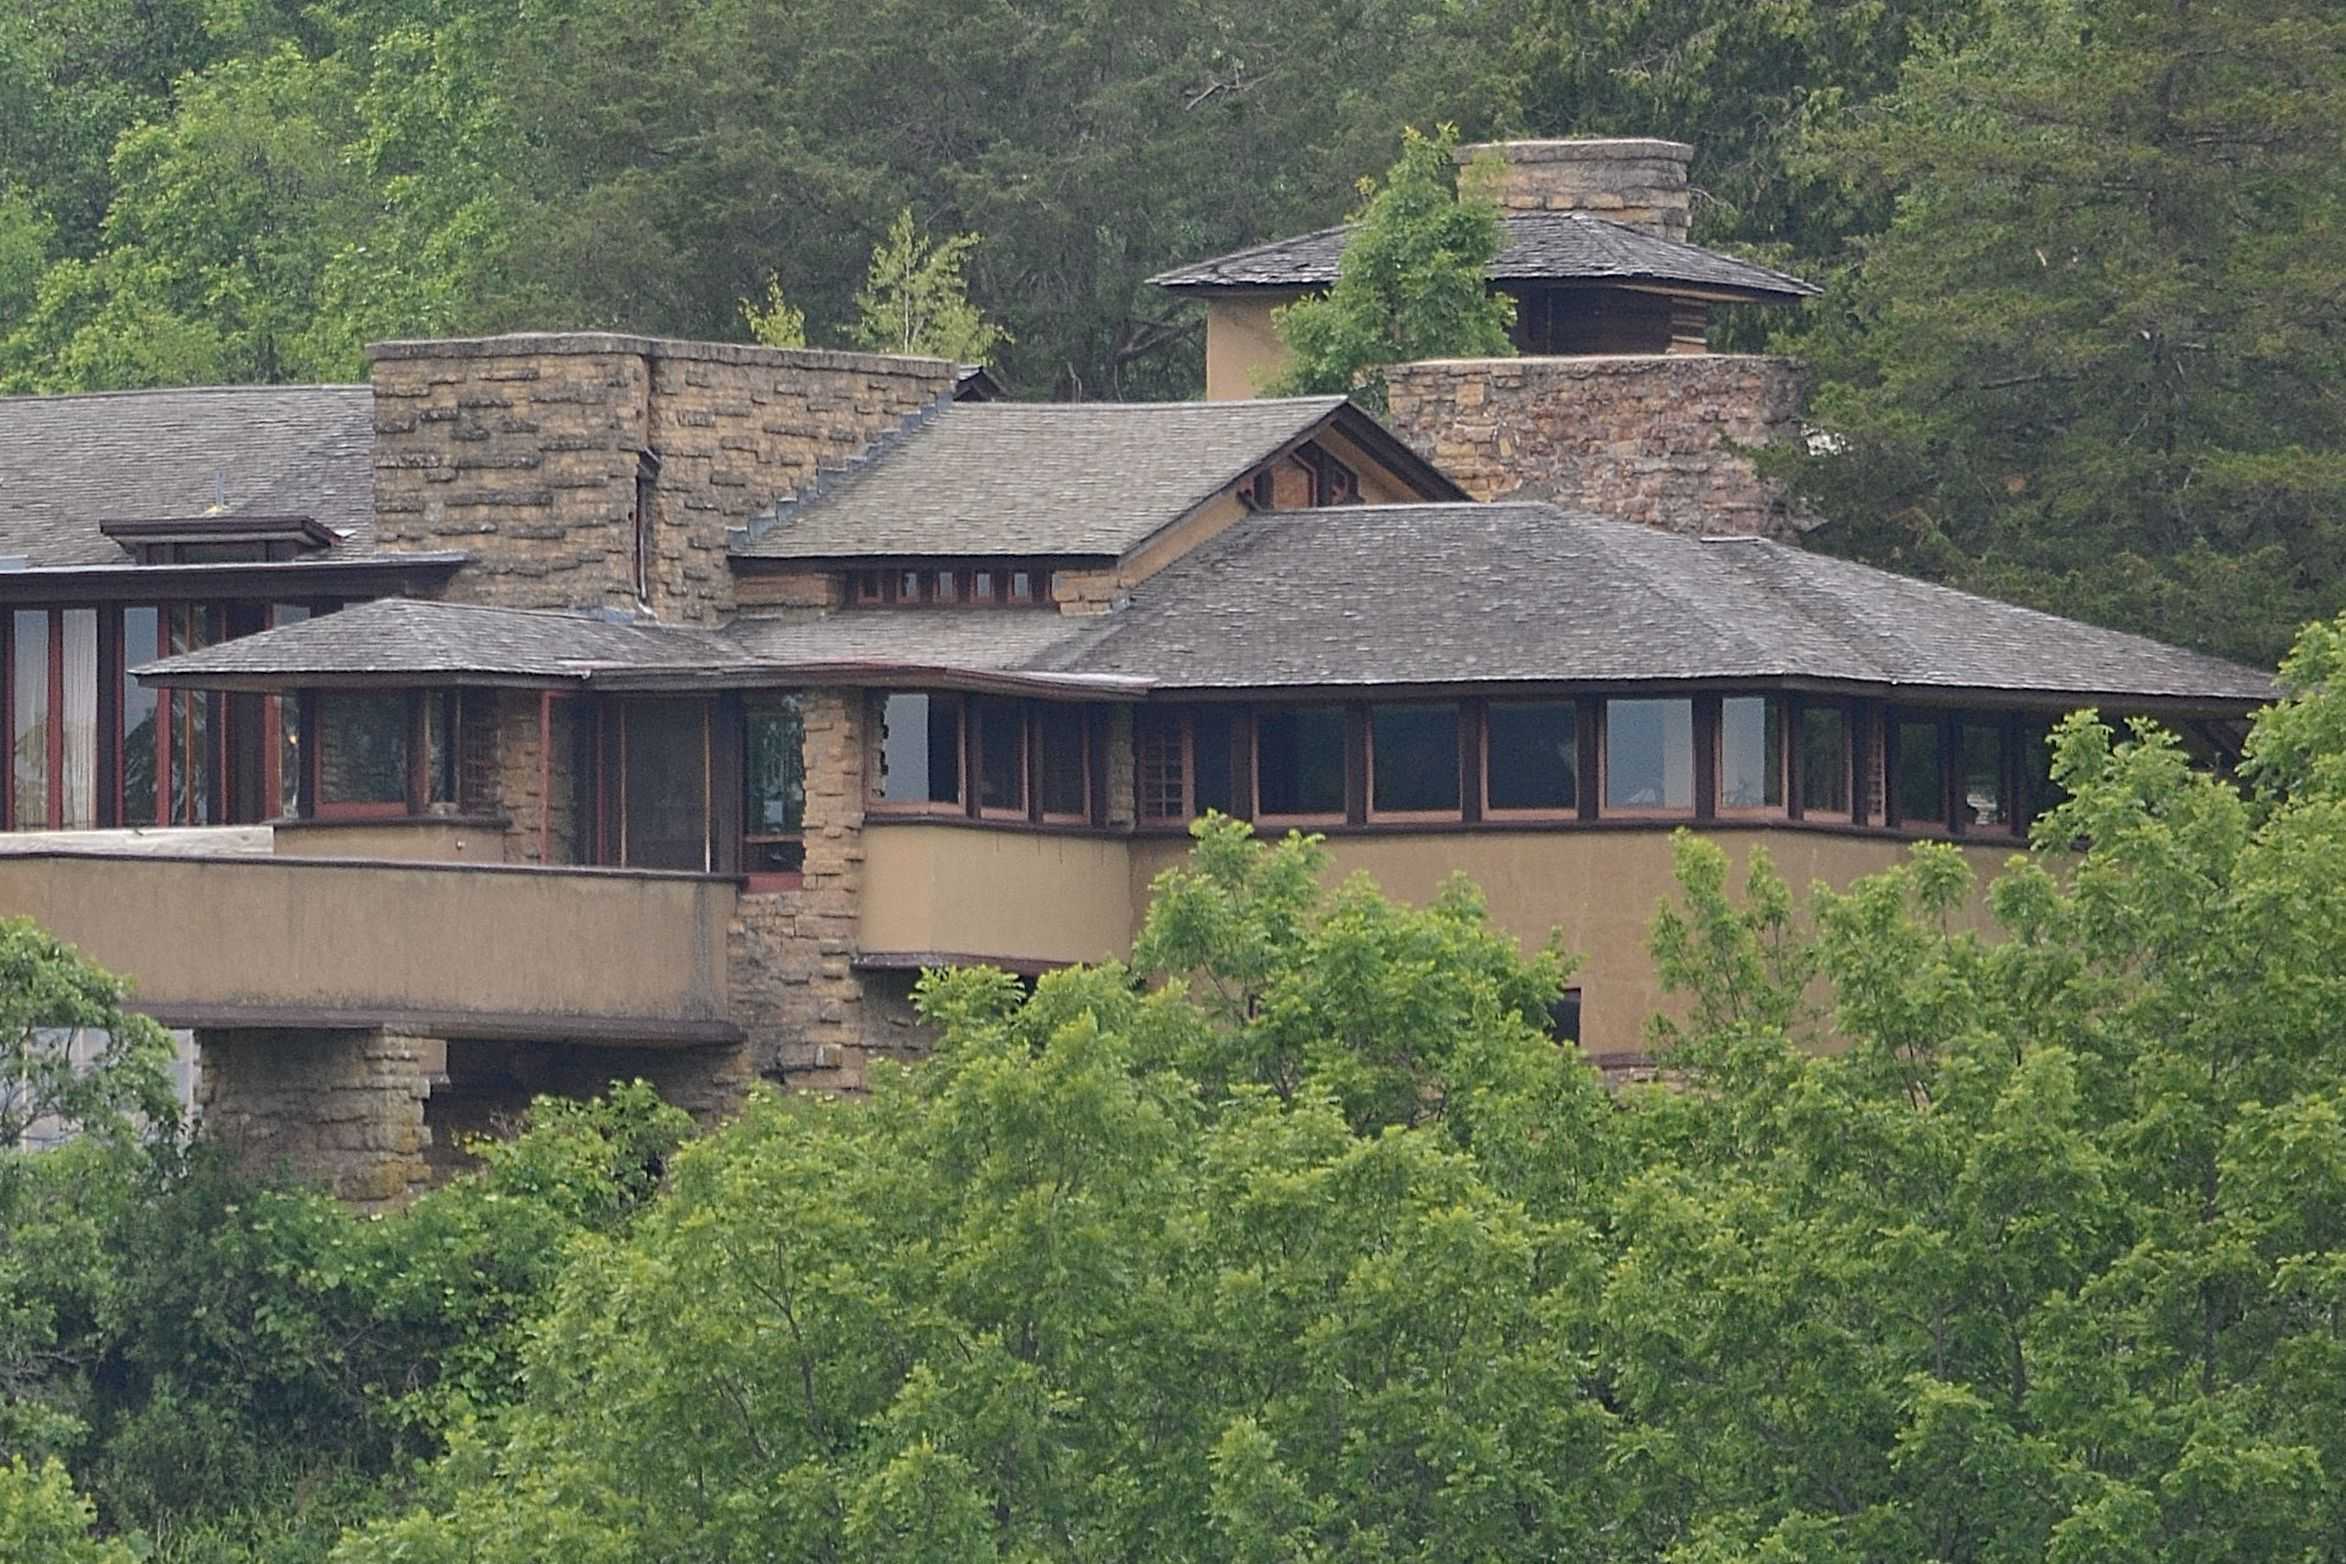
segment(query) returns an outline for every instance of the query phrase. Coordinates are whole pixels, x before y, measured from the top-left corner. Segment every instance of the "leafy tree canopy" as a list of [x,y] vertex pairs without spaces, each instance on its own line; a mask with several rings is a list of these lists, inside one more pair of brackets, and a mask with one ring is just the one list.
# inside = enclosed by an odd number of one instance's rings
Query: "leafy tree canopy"
[[2302,0],[2146,7],[2103,0],[1997,0],[1974,31],[1931,41],[1907,59],[1897,90],[1848,123],[1816,133],[1810,162],[1897,197],[1895,220],[1852,255],[1813,328],[1790,342],[1819,370],[1813,417],[1836,438],[1791,467],[1813,503],[1835,523],[1818,537],[1860,557],[2262,663],[2275,659],[2303,620],[2336,611],[2346,586],[2346,342],[2336,328],[2338,276],[2346,273],[2346,171],[2337,128],[2346,116],[2346,19]]
[[981,243],[979,234],[959,234],[934,243],[923,238],[909,209],[900,212],[872,257],[863,290],[855,297],[858,319],[852,335],[858,345],[878,351],[945,358],[958,363],[983,364],[1011,340],[1005,329],[985,319],[970,301],[963,273],[964,259]]
[[1401,154],[1381,186],[1363,180],[1364,203],[1343,252],[1338,280],[1325,294],[1300,300],[1275,312],[1274,324],[1293,359],[1269,390],[1280,395],[1353,393],[1375,408],[1383,406],[1382,366],[1427,358],[1510,356],[1513,301],[1488,287],[1484,273],[1501,245],[1496,204],[1457,178],[1453,156],[1459,139],[1456,126],[1445,125],[1432,137],[1406,129]]

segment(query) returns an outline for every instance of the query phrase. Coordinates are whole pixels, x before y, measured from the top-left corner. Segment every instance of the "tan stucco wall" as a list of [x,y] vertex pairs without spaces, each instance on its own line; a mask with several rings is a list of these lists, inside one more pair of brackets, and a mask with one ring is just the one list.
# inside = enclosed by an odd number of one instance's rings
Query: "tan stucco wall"
[[503,863],[507,839],[500,826],[471,820],[431,820],[281,822],[274,832],[274,851],[278,856],[335,858],[352,857],[414,861]]
[[864,889],[857,947],[864,953],[933,954],[1045,962],[1095,961],[1126,954],[1134,931],[1128,842],[1117,839],[875,821],[864,830]]
[[[1583,959],[1574,981],[1582,987],[1582,1044],[1592,1054],[1639,1050],[1645,1019],[1664,1003],[1645,945],[1654,914],[1673,889],[1669,840],[1663,831],[1561,831],[1409,833],[1333,840],[1335,878],[1365,871],[1389,894],[1413,903],[1430,899],[1452,872],[1462,872],[1482,886],[1495,922],[1530,947],[1542,943],[1551,929],[1560,930],[1565,949]],[[1818,879],[1840,888],[1903,858],[1907,844],[1801,830],[1721,830],[1714,837],[1730,853],[1738,886],[1752,846],[1763,841],[1778,870],[1801,892]],[[1131,881],[1134,905],[1143,908],[1152,876],[1186,855],[1186,841],[1151,839],[1134,842]],[[2003,864],[2011,847],[1964,848],[1983,882]]]
[[1265,384],[1288,364],[1289,356],[1272,323],[1272,312],[1301,296],[1299,291],[1220,296],[1206,302],[1206,397],[1210,400],[1246,399],[1262,395]]
[[726,926],[736,894],[729,882],[611,872],[457,868],[277,858],[200,859],[23,857],[0,860],[0,911],[34,918],[102,964],[133,979],[144,1004],[324,1008],[360,1015],[420,1012],[681,1021],[725,1019]]
[[[857,946],[866,953],[976,957],[1025,962],[1091,961],[1127,953],[1156,874],[1187,857],[1186,838],[1109,839],[891,822],[866,831],[866,885]],[[1414,903],[1430,899],[1451,874],[1462,872],[1482,886],[1495,922],[1531,947],[1558,930],[1566,950],[1581,957],[1582,1045],[1597,1055],[1639,1050],[1646,1018],[1665,1004],[1645,949],[1652,918],[1674,890],[1668,832],[1566,830],[1401,834],[1335,838],[1332,879],[1365,871],[1389,894]],[[1818,880],[1838,888],[1899,862],[1909,850],[1904,841],[1765,828],[1713,832],[1730,856],[1738,888],[1753,846],[1764,844],[1780,873],[1801,893]],[[1963,848],[1984,886],[2012,853],[2010,845]]]

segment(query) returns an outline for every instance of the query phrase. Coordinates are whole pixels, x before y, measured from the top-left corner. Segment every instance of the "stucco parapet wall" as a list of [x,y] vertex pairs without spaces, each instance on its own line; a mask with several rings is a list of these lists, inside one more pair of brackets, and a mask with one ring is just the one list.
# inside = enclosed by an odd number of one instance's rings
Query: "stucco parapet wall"
[[950,376],[957,368],[950,360],[908,355],[887,355],[824,349],[797,349],[595,332],[515,333],[487,337],[440,339],[400,339],[370,344],[366,350],[368,363],[408,360],[479,359],[538,356],[631,356],[654,360],[700,361],[744,366],[882,373],[916,370]]

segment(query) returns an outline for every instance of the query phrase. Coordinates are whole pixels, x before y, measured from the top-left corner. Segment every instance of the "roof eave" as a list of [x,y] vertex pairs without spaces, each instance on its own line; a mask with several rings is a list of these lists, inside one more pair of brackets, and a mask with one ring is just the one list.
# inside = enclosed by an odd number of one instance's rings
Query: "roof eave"
[[408,582],[439,584],[471,561],[471,555],[459,551],[283,561],[145,565],[127,561],[93,565],[35,567],[0,571],[0,603],[61,603],[178,600],[201,597],[257,597],[273,595],[340,595],[343,588],[361,588],[371,594]]

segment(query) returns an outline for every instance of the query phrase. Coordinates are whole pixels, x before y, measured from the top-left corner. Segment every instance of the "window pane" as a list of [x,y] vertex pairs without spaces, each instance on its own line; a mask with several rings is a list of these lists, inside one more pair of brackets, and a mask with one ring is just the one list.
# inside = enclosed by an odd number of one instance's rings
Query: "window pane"
[[13,715],[11,779],[12,823],[17,830],[40,830],[48,827],[49,612],[44,610],[14,612],[11,650]]
[[1234,713],[1227,707],[1205,706],[1193,712],[1191,750],[1195,774],[1193,795],[1197,812],[1201,815],[1210,809],[1229,815],[1236,809],[1232,774]]
[[2032,820],[2058,807],[2068,795],[2052,781],[2052,730],[2049,724],[2037,719],[2027,719],[2021,728],[2018,767],[2022,795],[2027,817]]
[[363,694],[324,694],[318,699],[321,734],[320,787],[322,804],[397,804],[405,801],[407,752],[406,699],[401,693],[391,692]]
[[[166,718],[171,824],[200,825],[210,820],[211,765],[210,744],[212,697],[205,692],[181,689],[169,692]],[[178,655],[210,645],[210,614],[202,605],[175,605],[166,610],[167,655]]]
[[1457,812],[1459,805],[1458,780],[1458,714],[1456,706],[1380,705],[1371,710],[1372,808],[1382,812]]
[[1784,802],[1783,785],[1782,707],[1779,700],[1763,697],[1732,697],[1721,700],[1719,807],[1727,809],[1781,808]]
[[97,825],[97,763],[98,617],[95,609],[67,609],[62,611],[62,823],[66,828],[87,829]]
[[1945,798],[1941,763],[1939,723],[1933,721],[1901,721],[1896,724],[1896,763],[1895,794],[1901,823],[1932,824],[1945,822]]
[[788,705],[762,708],[748,714],[745,753],[747,780],[746,830],[752,835],[791,833],[803,829],[805,790],[802,717],[794,698]]
[[1042,753],[1041,808],[1046,815],[1083,817],[1089,814],[1088,779],[1086,760],[1086,725],[1082,708],[1063,704],[1048,704],[1039,708]]
[[1801,724],[1801,790],[1803,813],[1849,815],[1851,775],[1849,729],[1846,712],[1840,707],[1813,706],[1803,709]]
[[[677,701],[630,701],[621,708],[623,728],[623,863],[633,867],[696,871],[707,869],[706,708],[703,702]],[[322,763],[331,765],[334,747],[328,741]]]
[[157,659],[160,628],[158,610],[152,607],[131,607],[124,610],[124,675],[122,692],[123,762],[122,824],[140,826],[155,824],[157,799],[156,778],[159,694],[128,675],[127,670]]
[[458,798],[459,728],[459,696],[454,690],[438,690],[426,695],[426,802],[454,804]]
[[1487,806],[1494,810],[1575,810],[1578,803],[1576,708],[1571,702],[1493,703],[1487,708]]
[[[279,731],[279,813],[289,817],[298,813],[301,768],[298,702],[294,696],[266,697],[274,703]],[[312,617],[308,606],[292,604],[271,605],[269,623],[273,629],[303,622]]]
[[1137,811],[1142,820],[1164,821],[1186,819],[1188,796],[1186,785],[1186,752],[1181,714],[1165,709],[1142,709],[1135,712]]
[[1345,808],[1345,718],[1341,708],[1275,708],[1257,716],[1257,763],[1260,812],[1265,815],[1341,815]]
[[1691,810],[1693,802],[1692,702],[1687,699],[1619,700],[1606,702],[1606,775],[1604,805],[1607,810]]
[[913,693],[887,695],[882,709],[881,772],[876,792],[881,801],[896,803],[957,803],[961,798],[959,708],[955,698]]
[[975,702],[979,749],[979,799],[980,809],[1023,812],[1026,807],[1024,709],[1019,701],[996,698],[981,698]]
[[803,719],[795,696],[780,703],[761,707],[747,714],[744,750],[745,780],[745,866],[750,873],[796,872],[803,867],[804,847],[797,835],[803,830],[805,796]]
[[2004,779],[2002,730],[1998,724],[1964,723],[1961,729],[1963,776],[1962,798],[1965,829],[2010,830],[2013,818]]

